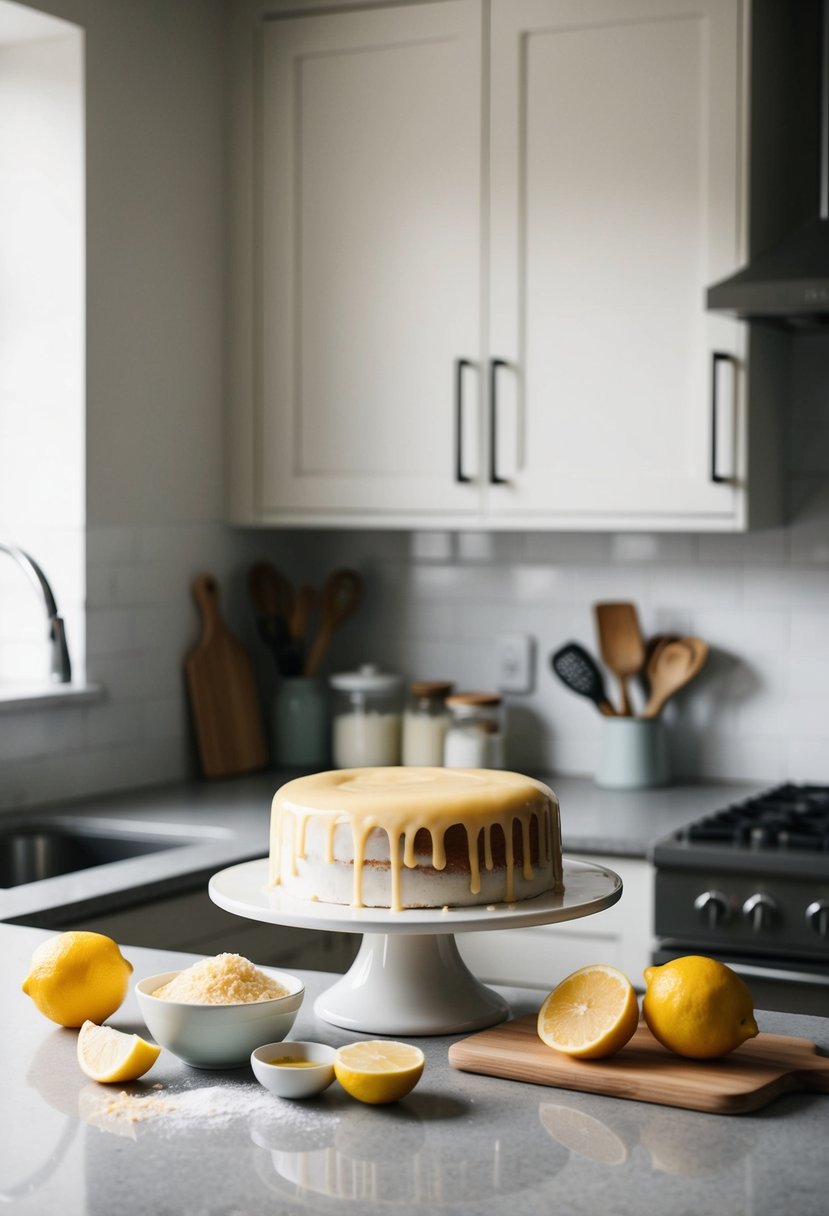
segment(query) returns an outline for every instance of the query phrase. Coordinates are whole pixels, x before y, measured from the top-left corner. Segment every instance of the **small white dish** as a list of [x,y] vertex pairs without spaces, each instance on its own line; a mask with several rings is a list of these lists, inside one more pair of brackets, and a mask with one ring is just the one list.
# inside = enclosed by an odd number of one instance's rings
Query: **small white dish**
[[239,1067],[249,1062],[251,1051],[264,1041],[275,1042],[284,1038],[291,1030],[305,994],[303,981],[291,974],[261,966],[260,971],[286,988],[288,995],[270,1000],[229,1005],[190,1004],[157,997],[153,992],[178,976],[179,970],[142,978],[134,987],[142,1016],[154,1040],[191,1066],[209,1069]]
[[257,1079],[266,1089],[280,1097],[294,1099],[308,1098],[324,1091],[335,1080],[334,1061],[337,1050],[324,1044],[306,1041],[288,1042],[267,1043],[255,1049],[250,1056],[251,1066]]

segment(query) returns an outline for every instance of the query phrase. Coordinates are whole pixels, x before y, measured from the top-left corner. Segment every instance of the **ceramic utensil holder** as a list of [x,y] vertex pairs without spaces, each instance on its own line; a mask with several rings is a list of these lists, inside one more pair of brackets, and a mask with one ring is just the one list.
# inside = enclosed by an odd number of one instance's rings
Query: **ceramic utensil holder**
[[645,719],[630,717],[606,717],[602,719],[598,762],[595,778],[596,785],[604,788],[627,789],[645,788],[666,785],[670,779],[667,740],[664,724],[660,719]]
[[326,690],[316,678],[295,677],[282,680],[276,690],[272,707],[272,758],[275,765],[290,768],[322,768],[328,764],[329,748],[329,720]]

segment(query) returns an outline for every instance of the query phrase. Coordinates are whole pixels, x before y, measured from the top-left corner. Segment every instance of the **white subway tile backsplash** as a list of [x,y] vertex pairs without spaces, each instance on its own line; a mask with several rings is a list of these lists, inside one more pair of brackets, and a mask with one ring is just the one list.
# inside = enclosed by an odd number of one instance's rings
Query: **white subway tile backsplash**
[[446,531],[415,532],[411,534],[411,541],[410,554],[412,562],[430,562],[451,561],[454,556],[454,534]]
[[829,747],[825,736],[804,735],[788,738],[785,743],[786,768],[785,773],[786,779],[802,782],[829,785]]
[[789,533],[784,529],[771,529],[747,534],[702,534],[697,538],[698,558],[701,563],[720,563],[742,565],[780,565],[787,561]]
[[87,616],[88,655],[90,659],[105,655],[129,652],[132,647],[132,610],[126,607],[116,608],[89,608]]
[[829,656],[829,605],[823,611],[794,609],[789,616],[790,637],[790,654],[795,657],[810,657],[821,658]]
[[621,533],[610,538],[610,561],[628,564],[662,562],[674,563],[695,561],[697,556],[698,538],[692,534],[657,534],[637,533],[629,534]]
[[697,611],[708,608],[733,606],[741,603],[741,572],[732,566],[725,567],[700,563],[686,565],[663,564],[653,569],[650,581],[650,595],[652,604],[664,606],[682,605],[684,609]]
[[713,733],[700,739],[695,771],[687,770],[682,775],[693,778],[698,772],[716,780],[729,780],[743,778],[760,782],[778,783],[786,778],[786,747],[784,738],[773,734],[741,737],[735,737],[719,733]]
[[136,562],[113,567],[115,602],[122,605],[134,606],[163,604],[171,600],[177,572],[171,565],[161,562]]
[[574,563],[579,565],[602,563],[610,560],[612,537],[603,533],[558,533],[532,532],[516,539],[516,555],[523,554],[524,560],[548,564]]
[[777,655],[783,653],[787,646],[790,628],[790,616],[783,609],[746,608],[704,609],[694,614],[694,631],[713,647],[739,657],[750,652],[759,655]]
[[790,549],[791,560],[794,565],[816,564],[829,565],[829,528],[826,523],[829,518],[829,478],[798,478],[793,490],[795,516],[792,522]]
[[172,692],[181,680],[180,668],[162,650],[143,653],[97,656],[89,659],[88,672],[90,680],[117,694],[119,698],[142,698]]
[[87,746],[93,751],[115,745],[134,743],[142,739],[144,732],[144,707],[140,700],[116,700],[108,699],[104,703],[91,705],[85,709],[85,729]]
[[0,722],[0,765],[36,758],[64,757],[83,748],[85,744],[85,737],[83,713],[72,709],[62,708],[58,710],[34,709],[19,715],[5,714]]
[[829,604],[829,569],[798,566],[775,570],[747,569],[743,575],[744,598],[747,605],[754,607],[761,605],[773,608],[827,608]]
[[90,525],[87,531],[87,549],[88,569],[100,566],[110,567],[113,563],[126,562],[138,558],[140,548],[139,529],[132,527],[124,527],[105,525]]
[[182,695],[169,695],[162,697],[151,697],[146,699],[141,706],[143,721],[142,736],[147,740],[167,740],[184,739],[187,729],[187,715]]

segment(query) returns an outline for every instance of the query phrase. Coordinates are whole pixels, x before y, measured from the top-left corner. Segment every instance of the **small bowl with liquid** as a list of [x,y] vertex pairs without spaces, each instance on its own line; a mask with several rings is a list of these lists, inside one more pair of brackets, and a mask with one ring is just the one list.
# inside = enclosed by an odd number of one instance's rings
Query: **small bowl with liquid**
[[288,1042],[282,1041],[263,1045],[253,1051],[250,1058],[251,1067],[257,1079],[266,1089],[282,1098],[297,1099],[312,1097],[324,1091],[334,1080],[334,1061],[337,1050],[324,1044],[307,1041]]

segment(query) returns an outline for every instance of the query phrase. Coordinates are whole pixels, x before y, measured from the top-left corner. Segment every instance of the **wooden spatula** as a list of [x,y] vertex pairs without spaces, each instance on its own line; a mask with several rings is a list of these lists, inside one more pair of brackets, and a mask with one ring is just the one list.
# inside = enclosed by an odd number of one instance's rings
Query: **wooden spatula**
[[629,602],[601,602],[594,605],[594,610],[602,658],[609,669],[616,677],[620,688],[620,711],[622,716],[630,716],[632,712],[627,684],[628,680],[638,674],[645,664],[645,645],[634,604]]
[[650,696],[641,716],[646,719],[656,717],[670,698],[697,675],[707,659],[709,648],[703,640],[694,636],[667,643],[655,651],[648,664],[648,675],[651,689]]

